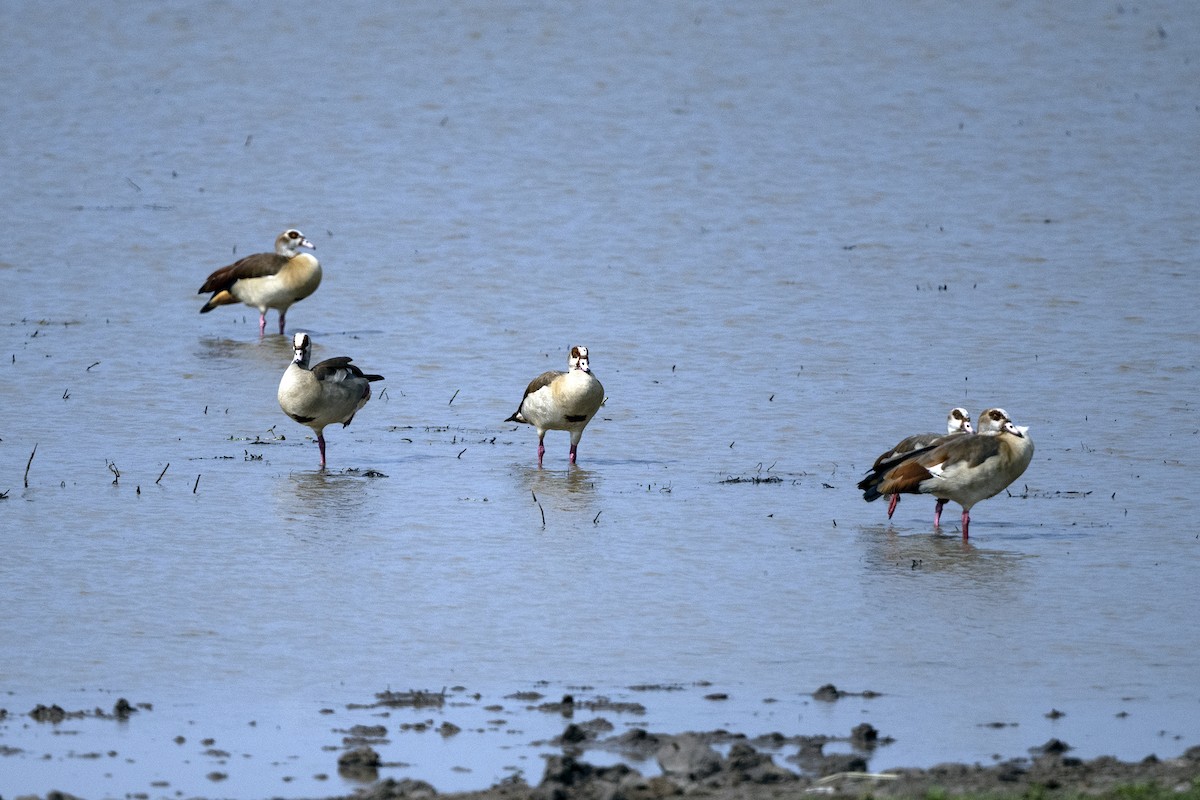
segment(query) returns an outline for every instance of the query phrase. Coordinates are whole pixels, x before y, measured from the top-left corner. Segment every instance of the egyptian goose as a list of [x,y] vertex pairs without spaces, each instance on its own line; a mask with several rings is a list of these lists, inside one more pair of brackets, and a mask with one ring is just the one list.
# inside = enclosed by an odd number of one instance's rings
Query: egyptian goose
[[[877,470],[883,464],[914,451],[925,448],[940,442],[944,437],[973,432],[969,413],[965,408],[957,407],[949,412],[947,419],[947,429],[945,434],[935,433],[916,434],[905,438],[877,458],[871,469]],[[889,498],[887,514],[890,520],[900,499],[899,494],[891,494]]]
[[371,397],[370,382],[383,380],[383,375],[365,374],[346,357],[337,357],[325,360],[310,368],[311,340],[307,333],[296,333],[293,340],[294,358],[280,381],[277,396],[281,409],[292,419],[313,429],[316,434],[320,453],[320,467],[326,466],[326,448],[323,431],[327,425],[339,423],[347,427],[357,413]]
[[[991,434],[998,433],[1006,422],[1010,422],[1007,412],[1000,408],[990,408],[980,413],[978,434]],[[940,526],[940,519],[942,511],[947,500],[946,498],[938,497],[935,506],[934,527]]]
[[588,351],[584,345],[571,347],[567,372],[555,371],[544,372],[529,383],[516,412],[505,420],[530,424],[538,430],[538,465],[541,466],[545,450],[543,440],[547,430],[565,430],[570,432],[569,462],[576,463],[578,445],[585,427],[605,400],[603,386],[590,369]]
[[[885,494],[908,493],[932,495],[942,501],[951,500],[962,505],[962,527],[964,540],[969,536],[970,509],[980,501],[995,496],[1023,474],[1032,458],[1035,447],[1025,428],[1017,426],[1006,418],[998,430],[952,437],[940,444],[902,456],[875,469],[858,485],[866,501],[870,502]],[[935,518],[935,527],[940,524],[940,503]],[[1002,409],[988,409],[1002,414]]]
[[199,289],[198,294],[213,293],[199,313],[207,313],[217,306],[241,302],[260,311],[260,337],[265,333],[267,308],[279,310],[279,334],[284,334],[286,313],[290,305],[310,295],[318,288],[322,276],[320,264],[313,254],[300,252],[299,248],[317,249],[299,230],[289,229],[280,234],[275,241],[275,252],[254,254],[213,272]]

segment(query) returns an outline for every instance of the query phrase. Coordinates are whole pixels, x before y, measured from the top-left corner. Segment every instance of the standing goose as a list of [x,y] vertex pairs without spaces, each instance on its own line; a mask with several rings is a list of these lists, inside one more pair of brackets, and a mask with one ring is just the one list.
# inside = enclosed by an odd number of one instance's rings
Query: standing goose
[[[941,442],[945,437],[973,432],[970,415],[966,408],[956,407],[949,412],[947,419],[947,429],[945,434],[935,433],[916,434],[903,439],[890,449],[878,457],[871,468],[876,471],[881,465],[913,452]],[[891,494],[889,498],[887,514],[890,520],[900,499],[899,494]]]
[[885,494],[908,493],[933,495],[940,500],[934,526],[940,525],[941,504],[948,499],[962,505],[962,526],[964,541],[969,536],[970,511],[974,504],[998,494],[1024,473],[1033,456],[1034,445],[1025,428],[1019,427],[1006,419],[997,430],[952,437],[938,445],[903,456],[874,470],[858,485],[866,501],[870,502]]
[[[990,408],[980,413],[978,434],[996,434],[1003,428],[1004,424],[1010,422],[1007,412],[1000,408]],[[934,526],[939,528],[941,514],[948,498],[938,497],[935,506]]]
[[294,358],[282,377],[277,395],[281,409],[292,419],[313,429],[316,434],[320,453],[320,467],[326,466],[326,448],[323,431],[327,425],[338,423],[348,427],[358,410],[366,404],[371,395],[370,382],[383,380],[383,375],[365,374],[346,357],[337,357],[325,360],[310,368],[311,340],[307,333],[296,333],[293,340]]
[[267,308],[279,310],[279,334],[284,334],[286,313],[290,305],[309,296],[318,288],[322,276],[320,264],[313,254],[300,252],[299,248],[317,249],[299,230],[289,229],[280,234],[275,241],[275,252],[254,254],[213,272],[199,290],[198,294],[213,293],[199,313],[207,313],[217,306],[241,302],[260,311],[260,337],[265,333]]
[[578,445],[584,429],[604,401],[603,386],[590,369],[587,347],[580,345],[571,348],[568,361],[568,372],[548,371],[531,380],[515,413],[505,420],[530,424],[536,428],[538,435],[538,466],[542,465],[545,450],[543,440],[547,430],[565,430],[570,432],[569,462],[576,463]]

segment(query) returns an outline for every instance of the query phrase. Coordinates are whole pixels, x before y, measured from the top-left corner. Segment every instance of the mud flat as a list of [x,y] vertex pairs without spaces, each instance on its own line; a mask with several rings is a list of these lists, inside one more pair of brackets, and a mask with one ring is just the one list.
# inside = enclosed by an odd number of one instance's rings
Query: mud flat
[[[370,721],[330,730],[342,738],[340,746],[327,746],[306,765],[325,764],[322,781],[335,772],[345,783],[329,792],[292,790],[287,796],[355,800],[438,797],[459,800],[641,800],[681,796],[727,800],[775,800],[812,797],[979,798],[1101,797],[1140,800],[1174,797],[1200,800],[1200,746],[1192,746],[1177,757],[1123,761],[1113,757],[1078,758],[1069,744],[1055,737],[1028,749],[1028,756],[995,759],[992,764],[945,763],[927,767],[871,769],[872,757],[894,741],[866,721],[839,735],[791,735],[775,732],[752,736],[724,729],[668,733],[629,719],[646,713],[642,703],[574,692],[550,698],[533,689],[504,696],[504,706],[457,687],[449,691],[382,691],[368,702],[347,704],[345,711]],[[426,780],[396,777],[394,770],[411,766],[393,759],[390,735],[429,732],[449,740],[467,731],[440,715],[449,707],[459,711],[484,702],[483,709],[523,719],[548,715],[562,719],[560,733],[525,743],[538,752],[535,784],[519,770],[482,790],[443,792]],[[72,734],[63,724],[93,720],[127,724],[156,713],[153,703],[131,703],[121,698],[109,709],[68,710],[59,704],[39,705],[23,715],[0,710],[8,736],[0,748],[0,755],[16,758],[34,755],[21,749],[26,724],[53,726],[55,733]],[[163,780],[151,785],[153,791],[121,790],[125,797],[148,798],[160,796],[268,798],[281,796],[273,792],[225,791],[225,772],[211,772],[212,789],[182,791]],[[50,785],[40,794],[4,794],[4,798],[63,800],[116,796],[110,789],[99,794],[58,792]],[[870,699],[876,692],[844,692],[829,684],[812,692],[813,701],[830,702],[850,695]],[[205,753],[225,763],[230,755],[204,739]],[[672,686],[638,687],[638,691],[673,690]],[[725,694],[711,691],[704,700],[721,700]],[[244,755],[257,758],[266,754],[255,750]],[[418,717],[392,716],[417,711]],[[506,737],[520,731],[506,726]]]
[[[1153,757],[1134,763],[1103,757],[1085,761],[1064,755],[1065,744],[1052,739],[1031,758],[1010,760],[990,766],[945,763],[928,769],[897,769],[875,774],[858,769],[853,756],[823,757],[802,748],[795,758],[809,767],[798,772],[776,764],[774,758],[743,739],[736,742],[723,757],[709,743],[740,738],[721,731],[663,736],[642,732],[624,738],[628,747],[657,748],[656,760],[663,773],[649,778],[624,763],[596,767],[575,755],[549,756],[543,778],[535,787],[516,777],[481,791],[442,794],[426,781],[388,778],[332,800],[396,800],[440,797],[449,800],[646,800],[671,797],[711,798],[715,800],[785,800],[789,798],[836,797],[936,798],[959,797],[1112,797],[1124,800],[1161,797],[1200,798],[1200,747],[1192,747],[1178,758],[1162,760]],[[340,761],[343,769],[370,771],[378,765],[369,747],[350,752]],[[74,800],[73,795],[52,791],[45,795],[46,800]],[[32,800],[38,796],[20,796],[16,800]],[[563,735],[573,735],[570,726]]]
[[[824,796],[849,797],[937,798],[956,796],[1015,797],[1111,796],[1124,798],[1165,796],[1200,798],[1200,747],[1191,748],[1178,758],[1162,760],[1152,757],[1133,764],[1106,757],[1084,761],[1065,755],[1066,745],[1056,740],[1045,743],[1039,754],[992,765],[943,764],[927,769],[900,769],[877,773],[866,772],[853,756],[822,756],[801,746],[798,755],[787,759],[805,762],[801,772],[780,765],[748,741],[738,740],[723,757],[709,743],[735,738],[724,732],[662,736],[644,733],[625,739],[631,747],[657,748],[656,760],[663,773],[649,778],[625,764],[597,768],[574,755],[550,756],[541,783],[532,787],[520,779],[498,784],[484,791],[441,795],[456,800],[567,800],[574,797],[584,800],[645,800],[677,796],[725,800],[775,800]],[[357,800],[438,797],[435,788],[421,781],[387,779],[348,796]]]

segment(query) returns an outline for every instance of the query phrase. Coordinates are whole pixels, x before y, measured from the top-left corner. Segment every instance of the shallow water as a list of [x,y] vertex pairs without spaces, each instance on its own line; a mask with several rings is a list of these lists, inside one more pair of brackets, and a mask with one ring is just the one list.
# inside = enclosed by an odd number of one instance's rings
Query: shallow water
[[[641,701],[647,713],[614,717],[618,726],[843,735],[864,719],[895,740],[872,756],[871,768],[1013,757],[1055,735],[1084,755],[1171,756],[1200,741],[1196,574],[1200,541],[1191,481],[1196,439],[1200,70],[1200,10],[1187,2],[1105,7],[908,5],[897,7],[585,4],[345,6],[300,16],[283,5],[167,4],[145,10],[7,2],[1,10],[5,251],[0,260],[0,493],[2,746],[1,794],[308,796],[349,791],[335,769],[343,729],[377,719],[346,707],[387,689],[462,687],[480,699],[421,715],[465,728],[457,737],[401,731],[391,715],[384,774],[427,779],[443,790],[484,786],[517,769],[536,782],[543,745],[565,722],[506,697],[524,689]],[[238,306],[199,316],[196,289],[210,270],[262,249],[287,225],[314,240],[326,274],[319,292],[290,311],[287,328],[311,333],[317,358],[343,354],[388,378],[350,428],[328,430],[330,469],[320,473],[313,439],[278,411],[274,391],[291,352],[285,337],[257,337],[255,311]],[[907,497],[889,525],[882,504],[865,505],[853,485],[878,452],[913,431],[939,429],[949,406],[1004,406],[1037,442],[1033,464],[1009,493],[975,507],[970,543],[961,542],[953,506],[941,534],[931,530],[932,502]],[[546,468],[537,470],[533,430],[504,423],[533,374],[563,365],[573,343],[586,343],[609,398],[568,470],[566,434],[548,434]],[[110,709],[118,696],[154,706],[123,723],[97,718],[38,725],[24,715],[37,704]],[[882,696],[819,704],[808,695],[826,682]]]

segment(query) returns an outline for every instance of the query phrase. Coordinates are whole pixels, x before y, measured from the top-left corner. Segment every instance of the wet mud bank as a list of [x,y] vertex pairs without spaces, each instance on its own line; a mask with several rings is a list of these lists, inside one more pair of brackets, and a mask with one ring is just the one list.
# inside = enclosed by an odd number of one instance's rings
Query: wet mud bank
[[[479,695],[463,692],[386,691],[377,693],[372,702],[348,704],[347,710],[371,714],[379,722],[334,729],[343,738],[336,757],[336,774],[353,789],[301,795],[332,800],[372,800],[442,798],[461,800],[648,800],[678,796],[724,800],[761,800],[829,795],[850,798],[946,798],[960,795],[1035,798],[1093,795],[1127,799],[1169,796],[1200,800],[1200,746],[1192,746],[1174,759],[1150,756],[1132,763],[1110,757],[1078,759],[1068,743],[1055,738],[1030,748],[1027,757],[1000,759],[991,764],[946,763],[922,768],[870,769],[871,757],[894,741],[866,722],[858,724],[842,735],[743,734],[724,729],[664,734],[642,724],[623,723],[622,716],[643,714],[642,704],[569,693],[552,700],[535,691],[518,692],[505,698],[536,714],[563,717],[563,729],[549,739],[531,742],[541,751],[540,776],[534,784],[519,771],[485,789],[442,793],[431,782],[396,776],[393,770],[407,765],[389,761],[389,717],[396,710],[422,710],[435,714],[427,722],[399,724],[397,730],[429,729],[448,739],[462,731],[453,722],[436,720],[437,712],[465,698],[485,703]],[[59,705],[39,705],[22,716],[37,724],[57,725],[72,720],[124,721],[154,712],[154,705],[119,698],[110,710],[67,711]],[[821,703],[847,696],[873,697],[876,692],[846,692],[827,684],[810,695]],[[46,794],[11,795],[26,800],[87,800],[100,795],[63,793],[48,787]],[[228,796],[220,791],[215,771],[211,796]],[[22,750],[5,746],[0,751],[15,757]],[[0,711],[0,720],[13,721],[9,711]],[[132,798],[150,798],[151,794],[132,792]],[[577,721],[583,712],[597,715]]]
[[[1052,739],[1036,755],[991,765],[944,764],[927,769],[900,769],[877,773],[866,772],[852,757],[823,757],[802,751],[794,758],[812,768],[797,772],[776,763],[774,758],[743,739],[732,745],[723,757],[709,743],[731,737],[723,731],[704,734],[688,733],[675,736],[640,734],[639,747],[657,747],[656,760],[663,773],[649,778],[624,763],[597,767],[576,755],[549,756],[541,782],[534,787],[519,779],[503,782],[483,791],[440,795],[457,800],[639,800],[680,796],[726,800],[761,800],[820,796],[917,798],[959,796],[1132,796],[1136,791],[1152,797],[1155,792],[1189,798],[1200,797],[1200,747],[1191,748],[1178,758],[1163,760],[1151,757],[1135,764],[1105,757],[1085,761],[1067,756],[1065,744]],[[432,786],[420,781],[387,779],[346,797],[355,800],[383,800],[440,796]]]
[[[994,765],[947,763],[925,768],[897,768],[873,772],[868,765],[875,751],[893,741],[866,722],[854,726],[847,735],[788,735],[773,733],[752,737],[722,729],[669,735],[634,726],[621,732],[603,715],[581,722],[571,721],[549,744],[561,752],[546,756],[541,781],[532,786],[518,774],[481,791],[440,794],[433,785],[421,780],[386,778],[343,797],[352,800],[441,797],[468,800],[644,800],[680,796],[734,800],[762,800],[819,796],[919,798],[958,796],[997,796],[1044,797],[1166,795],[1200,799],[1200,746],[1191,747],[1177,758],[1161,759],[1153,755],[1132,763],[1107,756],[1090,759],[1073,758],[1070,744],[1055,738],[1029,749],[1029,756],[995,761]],[[345,777],[369,780],[383,763],[368,744],[342,754],[338,771]],[[623,705],[581,703],[569,694],[560,701],[538,703],[537,711],[560,713],[569,719],[575,709],[626,711]],[[850,693],[828,684],[815,691],[812,698],[827,702],[851,695],[874,697],[876,692]],[[544,699],[530,692],[529,701]],[[598,755],[603,765],[592,763]]]

